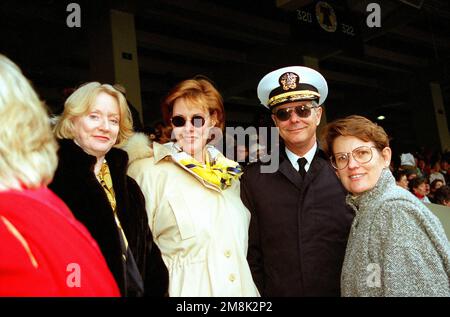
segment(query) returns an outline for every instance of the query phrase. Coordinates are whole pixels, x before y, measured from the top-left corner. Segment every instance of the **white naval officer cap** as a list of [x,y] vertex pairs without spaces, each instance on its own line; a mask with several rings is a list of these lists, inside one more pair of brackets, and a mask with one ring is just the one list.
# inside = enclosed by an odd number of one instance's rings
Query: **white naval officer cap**
[[328,95],[328,87],[325,79],[317,70],[302,66],[290,66],[275,70],[269,73],[262,78],[258,85],[257,90],[258,97],[262,105],[270,109],[289,102],[308,100],[316,100],[321,106]]

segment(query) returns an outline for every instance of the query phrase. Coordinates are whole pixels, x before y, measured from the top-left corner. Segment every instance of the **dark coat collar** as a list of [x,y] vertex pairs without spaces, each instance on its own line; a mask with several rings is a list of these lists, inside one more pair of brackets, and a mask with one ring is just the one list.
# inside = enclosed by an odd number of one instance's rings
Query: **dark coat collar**
[[302,179],[298,172],[295,170],[287,156],[285,148],[285,143],[280,139],[279,156],[279,165],[280,163],[279,171],[293,184],[300,190],[306,186],[314,180],[320,172],[322,168],[326,167],[327,163],[327,159],[325,154],[323,150],[321,150],[318,143],[317,149],[312,162],[308,171],[304,179]]
[[[65,201],[76,218],[83,223],[97,242],[107,263],[117,282],[122,294],[125,292],[125,270],[123,266],[120,245],[119,234],[111,206],[105,193],[94,173],[94,169],[97,158],[88,154],[71,139],[61,139],[59,143],[58,155],[59,159],[58,168],[50,188]],[[116,196],[118,216],[125,231],[130,228],[130,219],[125,212],[128,208],[129,203],[126,180],[126,169],[127,157],[124,151],[112,148],[106,155]],[[130,234],[131,247],[136,239]],[[125,168],[120,169],[121,165]]]
[[[53,180],[49,187],[63,199],[72,211],[75,217],[83,223],[97,242],[123,294],[125,290],[125,274],[120,247],[119,234],[111,206],[103,189],[94,174],[96,158],[88,154],[72,140],[64,139],[59,141],[59,163]],[[127,170],[128,156],[123,150],[112,148],[106,155],[116,196],[118,216],[139,269],[145,280],[146,294],[157,295],[165,294],[168,285],[167,270],[156,245],[152,248],[152,235],[149,229],[144,197],[137,183],[126,174]]]
[[[60,164],[66,166],[76,167],[77,173],[93,173],[96,161],[97,158],[87,153],[71,139],[62,139],[58,141],[60,147],[59,156]],[[128,163],[128,156],[123,150],[113,147],[106,155],[105,157],[112,174],[117,175],[125,174]]]
[[[82,183],[98,193],[98,199],[104,209],[106,214],[112,219],[113,213],[107,197],[104,193],[102,188],[95,175],[94,170],[97,158],[87,153],[71,139],[63,139],[58,141],[60,148],[58,152],[59,158],[59,165],[58,170],[62,175],[62,179],[70,179],[71,182],[80,184]],[[128,210],[130,204],[127,172],[128,156],[125,151],[116,148],[112,148],[105,156],[110,172],[116,197],[117,207],[117,214],[121,223],[124,228],[129,228],[129,217],[123,212]]]

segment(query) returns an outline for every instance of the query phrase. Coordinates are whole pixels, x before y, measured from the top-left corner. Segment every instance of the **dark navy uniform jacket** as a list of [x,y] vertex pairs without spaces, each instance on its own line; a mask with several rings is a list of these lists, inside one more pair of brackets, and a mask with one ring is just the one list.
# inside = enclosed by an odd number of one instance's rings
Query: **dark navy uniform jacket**
[[252,216],[250,224],[248,259],[255,282],[262,296],[340,296],[340,278],[347,240],[354,212],[345,204],[346,192],[322,150],[317,151],[304,180],[294,168],[285,153],[285,149],[281,147],[279,169],[274,173],[261,173],[260,168],[263,163],[258,162],[247,166],[241,180],[241,197]]

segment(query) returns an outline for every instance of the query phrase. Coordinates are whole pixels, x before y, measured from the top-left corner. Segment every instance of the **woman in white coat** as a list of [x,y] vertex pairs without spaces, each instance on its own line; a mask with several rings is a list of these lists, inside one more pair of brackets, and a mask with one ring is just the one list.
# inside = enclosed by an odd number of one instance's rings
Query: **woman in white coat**
[[162,105],[164,120],[173,127],[172,135],[175,141],[164,144],[150,143],[145,135],[138,134],[131,138],[125,148],[130,158],[128,174],[135,179],[140,186],[145,196],[149,222],[155,241],[161,250],[164,261],[169,271],[169,296],[197,296],[259,296],[246,259],[250,213],[240,200],[239,177],[242,172],[240,167],[237,163],[226,158],[215,148],[208,144],[213,129],[224,129],[224,111],[222,97],[210,82],[201,78],[194,78],[180,83],[168,94]]

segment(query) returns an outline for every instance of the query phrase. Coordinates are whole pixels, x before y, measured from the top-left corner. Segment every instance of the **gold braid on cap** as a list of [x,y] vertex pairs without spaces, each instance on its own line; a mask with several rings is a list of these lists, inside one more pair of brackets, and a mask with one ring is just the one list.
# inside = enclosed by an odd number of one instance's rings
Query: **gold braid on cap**
[[280,103],[287,101],[308,100],[312,100],[318,98],[320,98],[320,94],[317,92],[309,90],[301,90],[297,91],[293,91],[284,93],[274,96],[268,100],[268,107],[272,107]]

